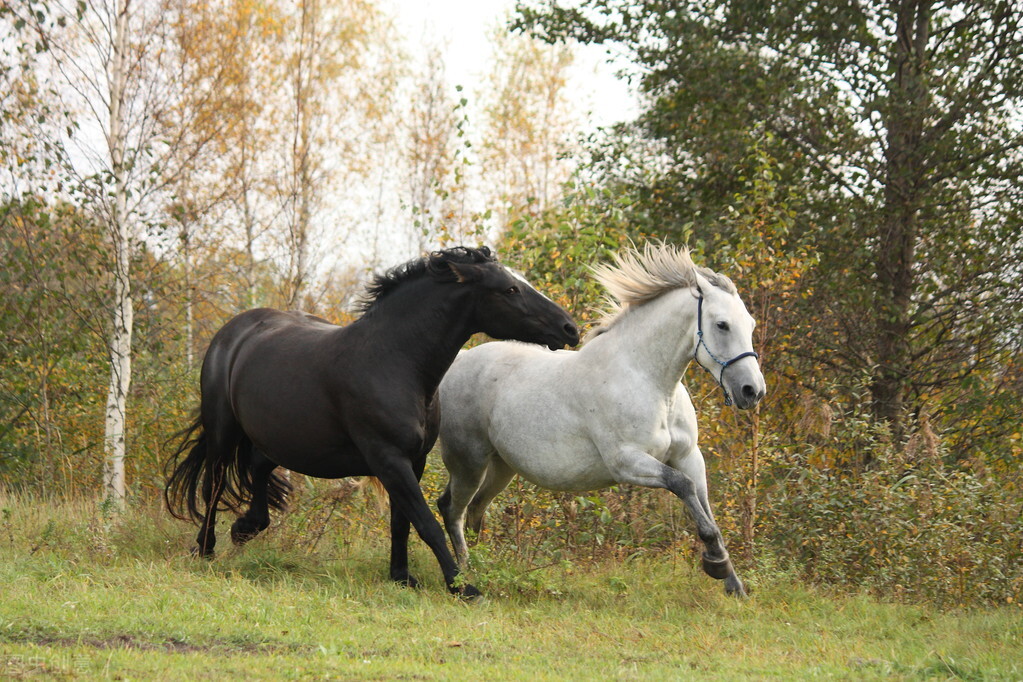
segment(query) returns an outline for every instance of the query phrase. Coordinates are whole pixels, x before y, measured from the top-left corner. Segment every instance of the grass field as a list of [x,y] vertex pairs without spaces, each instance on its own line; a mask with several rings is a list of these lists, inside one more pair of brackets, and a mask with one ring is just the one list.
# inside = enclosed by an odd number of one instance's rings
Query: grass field
[[187,556],[193,529],[155,509],[135,509],[113,518],[86,500],[56,503],[0,494],[0,679],[116,679],[121,680],[268,679],[530,679],[1023,679],[1023,610],[1014,604],[993,610],[944,611],[807,588],[785,573],[771,570],[743,571],[753,595],[742,602],[725,597],[720,584],[702,575],[687,556],[668,553],[627,563],[521,566],[503,552],[480,553],[474,580],[488,597],[467,604],[446,594],[435,562],[421,542],[414,541],[413,565],[425,589],[401,589],[386,580],[387,542],[380,528],[348,524],[344,538],[332,527],[315,541],[283,523],[240,550],[231,547],[222,528],[220,557],[209,562]]

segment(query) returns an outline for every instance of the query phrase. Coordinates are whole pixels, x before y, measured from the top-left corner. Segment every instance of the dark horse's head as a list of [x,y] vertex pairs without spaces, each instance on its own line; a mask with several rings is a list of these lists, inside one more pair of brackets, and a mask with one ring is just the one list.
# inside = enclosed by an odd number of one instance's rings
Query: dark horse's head
[[426,274],[435,281],[461,287],[471,303],[471,325],[474,331],[479,331],[497,339],[510,339],[545,345],[552,350],[579,344],[578,327],[566,311],[538,291],[523,277],[499,263],[487,247],[474,248],[460,246],[433,252],[424,258],[416,259],[376,277],[362,306],[367,313],[373,307],[373,303],[384,296],[400,282],[414,276]]

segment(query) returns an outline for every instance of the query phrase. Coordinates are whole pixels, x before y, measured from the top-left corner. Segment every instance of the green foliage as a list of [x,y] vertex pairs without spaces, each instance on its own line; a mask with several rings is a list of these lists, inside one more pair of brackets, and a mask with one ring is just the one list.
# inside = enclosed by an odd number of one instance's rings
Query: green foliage
[[5,239],[0,242],[0,256],[5,265],[0,271],[0,473],[10,473],[22,482],[51,490],[65,485],[73,474],[72,458],[91,446],[102,423],[98,413],[102,406],[95,396],[101,393],[104,351],[98,337],[104,323],[96,317],[105,300],[94,275],[103,261],[101,240],[95,226],[76,210],[64,204],[52,206],[30,197],[0,206],[0,225],[4,226]]
[[1000,480],[969,469],[951,469],[943,464],[942,443],[922,433],[903,454],[864,432],[853,422],[850,430],[835,434],[837,440],[874,442],[876,466],[857,476],[847,476],[833,468],[810,465],[792,469],[800,473],[780,479],[768,490],[771,544],[812,582],[873,591],[905,599],[924,600],[945,606],[981,603],[991,604],[1019,602],[1023,594],[1023,528],[1019,523],[1019,473]]
[[593,277],[590,268],[627,244],[632,233],[625,214],[625,200],[608,190],[584,183],[566,185],[564,199],[560,204],[534,215],[524,210],[503,237],[501,248],[504,260],[523,271],[530,280],[547,295],[571,312],[580,323],[591,318],[602,302],[604,293]]
[[[1023,98],[1016,75],[1023,67],[1023,47],[1018,38],[1023,8],[1005,2],[820,4],[789,0],[663,4],[588,0],[568,9],[555,2],[521,4],[513,26],[553,42],[572,39],[611,45],[634,58],[636,83],[645,96],[643,113],[634,125],[623,125],[592,156],[602,184],[630,197],[629,220],[651,234],[685,242],[691,236],[725,250],[741,232],[708,239],[705,232],[748,191],[749,140],[759,138],[760,151],[773,160],[772,180],[780,206],[790,202],[790,239],[812,246],[820,261],[801,278],[806,291],[791,311],[808,329],[792,339],[793,363],[809,389],[823,395],[822,367],[844,379],[829,399],[848,400],[861,372],[869,372],[874,415],[892,423],[896,437],[907,437],[913,415],[926,406],[946,430],[977,435],[977,422],[951,413],[963,404],[962,379],[971,374],[987,375],[980,382],[1003,392],[1006,354],[1018,357],[1021,324],[1019,256],[1023,197],[1015,181],[1023,164],[1023,132],[1014,113]],[[1007,428],[978,414],[985,441],[997,447]],[[766,261],[792,253],[784,248],[761,254]]]

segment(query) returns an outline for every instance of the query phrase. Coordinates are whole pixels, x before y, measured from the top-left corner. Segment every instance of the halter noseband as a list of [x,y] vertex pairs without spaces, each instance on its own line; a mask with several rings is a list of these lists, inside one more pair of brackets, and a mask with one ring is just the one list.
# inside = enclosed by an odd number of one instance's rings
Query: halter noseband
[[721,366],[721,371],[719,377],[719,384],[725,396],[725,405],[730,406],[733,404],[732,399],[728,391],[723,385],[724,372],[728,367],[740,360],[747,357],[759,358],[759,355],[754,351],[748,351],[740,354],[726,361],[719,359],[710,349],[705,340],[702,325],[702,306],[704,298],[701,291],[698,300],[698,342],[694,350],[694,359],[697,359],[698,350],[702,344],[707,353],[717,364]]

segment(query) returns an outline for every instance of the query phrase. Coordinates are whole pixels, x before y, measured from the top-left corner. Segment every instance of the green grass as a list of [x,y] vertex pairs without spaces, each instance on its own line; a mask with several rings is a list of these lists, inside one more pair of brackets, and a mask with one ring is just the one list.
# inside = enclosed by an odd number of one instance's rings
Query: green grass
[[490,679],[963,679],[1023,679],[1023,610],[1013,605],[991,610],[942,611],[807,588],[785,573],[766,569],[745,575],[753,596],[742,602],[725,597],[720,584],[702,575],[686,556],[674,553],[623,563],[529,567],[495,551],[478,553],[479,572],[472,578],[488,595],[482,602],[465,603],[445,593],[436,563],[421,542],[414,541],[413,565],[424,586],[421,590],[401,589],[386,580],[387,544],[382,521],[364,522],[337,514],[319,542],[307,518],[295,515],[239,551],[228,544],[226,526],[220,529],[222,555],[210,563],[186,555],[194,529],[154,509],[137,509],[112,519],[88,501],[57,503],[0,494],[0,679]]

